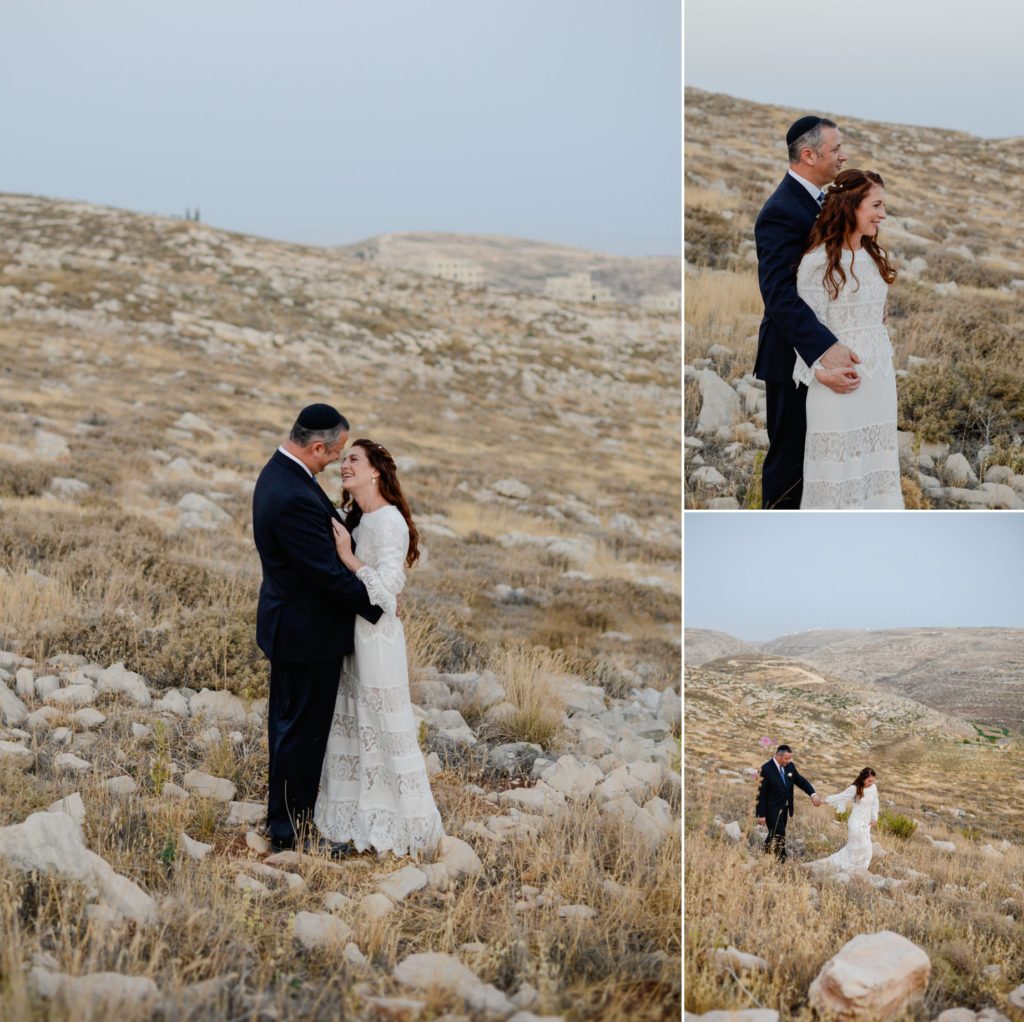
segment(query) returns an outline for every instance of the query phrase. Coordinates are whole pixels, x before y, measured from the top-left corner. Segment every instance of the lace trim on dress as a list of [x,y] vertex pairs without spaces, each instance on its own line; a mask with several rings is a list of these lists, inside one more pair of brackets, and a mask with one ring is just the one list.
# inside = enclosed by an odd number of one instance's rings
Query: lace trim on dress
[[898,449],[895,422],[870,425],[840,432],[820,432],[808,433],[805,443],[805,458],[812,463],[844,463],[861,458],[866,455]]
[[381,808],[360,809],[358,800],[329,801],[324,808],[324,824],[335,839],[351,841],[360,852],[372,848],[379,852],[390,850],[399,856],[432,849],[444,835],[441,819],[436,809],[424,815],[408,815]]
[[888,494],[902,497],[898,471],[893,470],[884,470],[870,473],[864,477],[842,481],[838,483],[824,480],[804,480],[802,506],[818,508],[839,508],[856,507],[864,504],[868,499]]

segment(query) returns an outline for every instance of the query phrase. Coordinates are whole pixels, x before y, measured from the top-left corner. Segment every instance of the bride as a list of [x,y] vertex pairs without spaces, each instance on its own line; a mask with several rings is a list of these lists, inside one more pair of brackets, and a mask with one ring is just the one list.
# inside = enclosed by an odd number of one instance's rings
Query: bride
[[879,226],[886,218],[884,181],[877,173],[852,169],[841,171],[827,195],[797,273],[797,291],[820,321],[859,356],[860,387],[849,393],[837,394],[817,379],[818,363],[810,367],[797,355],[793,379],[808,386],[801,508],[903,508],[897,442],[897,402],[891,343],[885,326],[887,291],[897,276],[877,238]]
[[344,661],[313,819],[322,834],[332,841],[352,843],[359,852],[367,849],[404,855],[433,848],[445,832],[431,792],[411,705],[404,631],[397,613],[397,596],[405,585],[405,570],[418,560],[418,532],[399,482],[394,459],[384,447],[369,439],[356,439],[341,463],[343,525],[333,523],[339,559],[364,583],[370,600],[385,612],[375,625],[361,619],[355,626],[354,652]]
[[848,831],[847,843],[841,849],[825,859],[816,860],[807,864],[812,870],[822,873],[848,873],[869,868],[872,856],[871,829],[875,827],[878,819],[879,805],[875,771],[866,766],[858,775],[854,782],[842,792],[826,797],[824,801],[836,807],[837,811],[844,811],[852,803],[847,823]]

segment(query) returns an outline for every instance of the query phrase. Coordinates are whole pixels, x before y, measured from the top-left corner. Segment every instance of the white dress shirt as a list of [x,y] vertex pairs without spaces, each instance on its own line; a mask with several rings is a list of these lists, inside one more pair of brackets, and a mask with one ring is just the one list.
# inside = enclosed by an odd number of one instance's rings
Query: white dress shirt
[[814,200],[818,205],[818,196],[823,193],[823,189],[797,174],[792,169],[788,169],[787,173],[804,187]]
[[288,451],[283,446],[278,448],[278,451],[290,459],[297,464],[300,465],[310,478],[313,478],[313,473],[303,462]]

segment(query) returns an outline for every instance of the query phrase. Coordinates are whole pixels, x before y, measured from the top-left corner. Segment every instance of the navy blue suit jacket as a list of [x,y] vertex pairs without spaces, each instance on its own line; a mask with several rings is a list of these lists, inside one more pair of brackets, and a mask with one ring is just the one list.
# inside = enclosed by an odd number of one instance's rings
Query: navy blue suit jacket
[[765,310],[760,328],[754,374],[758,379],[776,382],[791,382],[797,351],[810,366],[837,340],[798,295],[796,287],[797,269],[819,210],[817,203],[803,186],[788,173],[762,208],[755,222],[755,237],[758,261],[758,279]]
[[794,784],[810,795],[815,794],[815,789],[798,771],[793,760],[784,768],[789,782],[784,784],[774,757],[761,766],[758,793],[754,817],[776,820],[785,810],[791,818],[794,814]]
[[340,517],[321,487],[296,463],[277,450],[260,474],[253,495],[253,534],[264,572],[257,609],[257,645],[271,660],[298,663],[325,663],[352,652],[355,614],[376,623],[383,611],[370,603],[364,584],[340,563],[333,537],[331,519]]

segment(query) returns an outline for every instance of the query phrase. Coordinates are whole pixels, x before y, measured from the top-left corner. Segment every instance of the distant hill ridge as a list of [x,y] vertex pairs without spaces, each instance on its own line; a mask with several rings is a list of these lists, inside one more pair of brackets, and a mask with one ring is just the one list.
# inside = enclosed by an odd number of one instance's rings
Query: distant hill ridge
[[590,251],[573,247],[513,237],[435,232],[384,233],[338,249],[363,261],[393,268],[431,274],[437,259],[458,259],[480,265],[486,285],[530,292],[542,292],[548,277],[589,272],[594,282],[609,289],[617,300],[635,302],[646,296],[680,291],[681,259],[676,256],[622,256]]
[[876,630],[814,630],[752,644],[723,633],[700,629],[685,630],[684,653],[688,669],[725,657],[760,651],[769,656],[794,658],[844,681],[858,682],[890,692],[961,719],[1002,725],[1017,733],[1024,733],[1024,629],[988,628],[911,628]]

